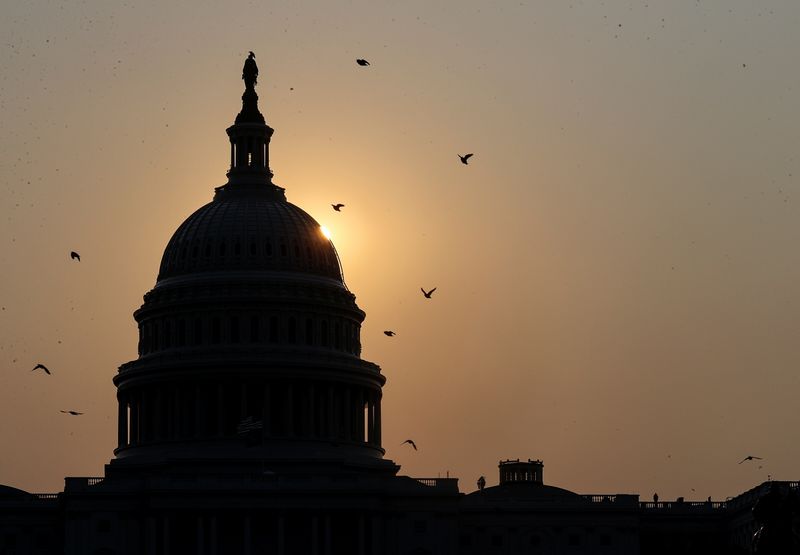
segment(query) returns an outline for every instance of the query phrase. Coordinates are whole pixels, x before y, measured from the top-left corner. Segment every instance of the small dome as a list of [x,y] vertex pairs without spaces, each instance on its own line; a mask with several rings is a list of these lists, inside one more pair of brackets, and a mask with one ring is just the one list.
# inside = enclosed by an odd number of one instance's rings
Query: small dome
[[263,188],[239,188],[231,190],[218,189],[214,200],[199,209],[183,222],[168,243],[162,258],[158,280],[186,274],[205,272],[239,270],[278,271],[306,273],[343,281],[337,254],[331,241],[323,235],[319,224],[306,212],[285,200],[282,195]]

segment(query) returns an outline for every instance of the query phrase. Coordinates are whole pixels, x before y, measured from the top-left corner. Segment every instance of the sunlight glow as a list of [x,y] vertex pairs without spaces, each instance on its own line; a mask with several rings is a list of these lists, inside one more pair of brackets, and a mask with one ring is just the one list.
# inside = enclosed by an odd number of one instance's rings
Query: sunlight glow
[[330,230],[326,227],[324,226],[320,226],[320,230],[321,232],[326,238],[330,240],[331,238],[331,234]]

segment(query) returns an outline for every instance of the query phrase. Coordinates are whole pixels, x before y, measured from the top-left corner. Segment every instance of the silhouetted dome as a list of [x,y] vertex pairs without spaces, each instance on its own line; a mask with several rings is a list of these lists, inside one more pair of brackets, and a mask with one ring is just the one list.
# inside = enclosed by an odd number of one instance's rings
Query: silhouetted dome
[[466,496],[466,505],[490,503],[495,504],[512,503],[567,503],[588,504],[589,502],[580,495],[565,489],[533,482],[518,482],[490,487],[472,493]]
[[23,490],[9,486],[4,485],[0,485],[0,499],[5,500],[18,499],[25,499],[33,497],[33,495]]
[[319,224],[303,210],[272,193],[249,191],[219,191],[214,200],[197,210],[178,228],[166,247],[160,267],[159,280],[188,273],[236,270],[282,271],[306,273],[342,281],[338,257],[331,241],[323,235]]

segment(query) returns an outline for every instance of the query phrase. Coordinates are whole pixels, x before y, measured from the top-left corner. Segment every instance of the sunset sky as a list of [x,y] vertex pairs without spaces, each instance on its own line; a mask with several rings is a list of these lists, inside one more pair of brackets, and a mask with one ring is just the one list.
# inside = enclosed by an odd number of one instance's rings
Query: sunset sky
[[[65,476],[101,476],[116,443],[116,399],[112,379],[119,365],[136,357],[137,332],[132,313],[155,282],[161,254],[174,229],[224,182],[230,156],[225,131],[241,107],[241,65],[249,49],[258,55],[260,108],[273,128],[271,167],[289,199],[331,230],[348,285],[367,314],[362,330],[363,357],[380,365],[387,379],[383,401],[384,448],[407,476],[459,476],[462,491],[472,491],[480,474],[493,486],[500,458],[543,458],[545,482],[582,493],[640,493],[642,497],[724,499],[772,478],[800,480],[800,248],[800,33],[800,2],[739,0],[483,2],[463,1],[345,2],[33,2],[4,3],[0,14],[0,483],[38,492],[60,491]],[[40,361],[54,373],[29,372]],[[70,408],[87,414],[73,418],[58,412]],[[419,288],[439,288],[429,301]],[[475,152],[467,167],[456,156]],[[765,460],[736,464],[748,454]],[[413,437],[419,452],[400,443]]]

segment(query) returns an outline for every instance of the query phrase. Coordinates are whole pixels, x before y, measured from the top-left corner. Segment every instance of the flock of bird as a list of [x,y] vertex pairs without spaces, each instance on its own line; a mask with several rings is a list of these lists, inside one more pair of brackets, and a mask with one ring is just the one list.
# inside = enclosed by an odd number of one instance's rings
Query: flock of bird
[[[52,375],[51,370],[45,365],[41,363],[37,363],[32,369],[31,372],[41,370],[47,375]],[[85,413],[73,410],[60,410],[61,413],[66,414],[73,416],[79,416]],[[74,251],[70,251],[70,259],[80,262],[80,254]]]
[[[474,153],[468,153],[463,155],[457,154],[462,164],[469,165],[469,159],[474,156]],[[37,363],[31,371],[42,370],[48,375],[52,375],[50,369],[43,364]],[[433,293],[437,290],[437,286],[427,291],[423,288],[420,289],[425,299],[432,299]],[[758,456],[748,455],[737,464],[741,464],[748,461],[759,460],[763,460],[763,458]],[[73,416],[79,416],[85,413],[73,410],[60,410],[61,413],[67,414]],[[419,450],[416,444],[412,439],[407,439],[400,444],[402,445],[409,444],[415,451]],[[347,205],[342,203],[330,204],[334,211],[339,212]],[[80,262],[81,258],[79,253],[71,250],[70,255],[71,260]],[[355,61],[361,67],[370,66],[370,62],[365,59],[360,58]],[[398,334],[392,330],[384,330],[383,333],[388,337],[394,337]]]

